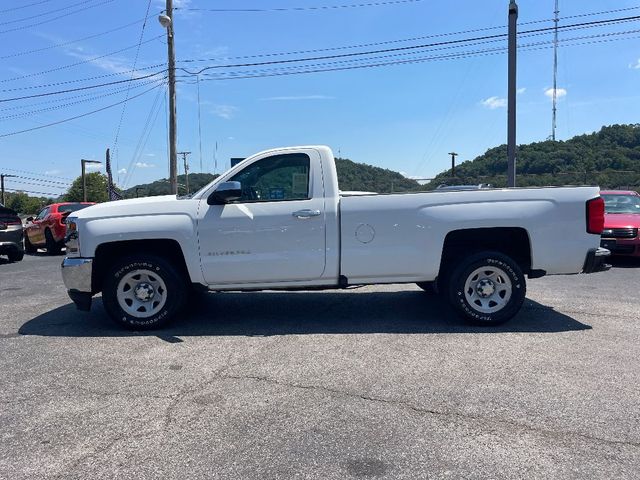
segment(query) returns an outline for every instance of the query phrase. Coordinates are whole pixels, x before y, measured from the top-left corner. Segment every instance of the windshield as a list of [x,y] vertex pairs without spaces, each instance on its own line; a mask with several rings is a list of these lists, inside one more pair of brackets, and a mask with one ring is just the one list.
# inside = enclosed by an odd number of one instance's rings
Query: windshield
[[58,212],[62,213],[69,212],[74,212],[88,207],[92,205],[83,204],[77,203],[79,204],[70,204],[60,205],[58,208]]
[[640,196],[630,195],[606,194],[601,196],[605,202],[605,212],[609,214],[640,214]]

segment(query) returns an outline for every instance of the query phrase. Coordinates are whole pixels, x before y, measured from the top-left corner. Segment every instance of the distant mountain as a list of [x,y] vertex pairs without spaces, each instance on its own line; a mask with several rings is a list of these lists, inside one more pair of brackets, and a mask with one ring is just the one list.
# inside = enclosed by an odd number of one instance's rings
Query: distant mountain
[[[351,160],[337,158],[336,163],[339,184],[339,188],[344,191],[373,191],[383,193],[387,193],[392,191],[399,192],[415,190],[421,186],[415,181],[407,178],[397,172],[351,161]],[[163,179],[147,184],[136,185],[124,191],[125,198],[133,198],[137,196],[148,196],[167,195],[171,192],[168,179]],[[189,183],[190,191],[194,192],[215,179],[218,175],[202,173],[189,174]],[[178,175],[179,193],[185,193],[186,180],[184,175]]]
[[[128,189],[123,192],[125,198],[131,198],[149,196],[170,195],[170,185],[168,179],[162,179],[150,183],[137,185]],[[195,192],[215,179],[218,175],[203,173],[193,173],[189,175],[189,192]],[[185,175],[179,175],[177,179],[178,183],[178,190],[179,194],[186,194],[186,179]]]
[[[580,184],[594,184],[606,188],[631,188],[640,186],[640,124],[604,126],[599,132],[577,136],[567,141],[547,141],[518,146],[517,169],[517,186],[532,186]],[[441,173],[425,188],[435,188],[440,184],[465,184],[488,183],[498,186],[506,186],[507,156],[507,148],[505,144],[488,151],[474,160],[462,163],[456,167],[456,178],[451,178],[451,169]]]

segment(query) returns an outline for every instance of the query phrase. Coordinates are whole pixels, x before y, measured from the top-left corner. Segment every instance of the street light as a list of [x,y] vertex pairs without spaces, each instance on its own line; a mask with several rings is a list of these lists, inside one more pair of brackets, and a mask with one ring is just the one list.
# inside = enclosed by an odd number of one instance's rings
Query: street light
[[174,36],[174,32],[172,19],[173,13],[173,0],[166,0],[166,12],[160,15],[158,19],[161,25],[167,29],[168,63],[168,83],[169,105],[169,175],[171,194],[178,194],[177,175],[177,136],[176,103],[176,92]]
[[83,202],[87,202],[86,182],[85,167],[86,164],[100,164],[103,162],[94,160],[81,159],[81,168],[82,184]]

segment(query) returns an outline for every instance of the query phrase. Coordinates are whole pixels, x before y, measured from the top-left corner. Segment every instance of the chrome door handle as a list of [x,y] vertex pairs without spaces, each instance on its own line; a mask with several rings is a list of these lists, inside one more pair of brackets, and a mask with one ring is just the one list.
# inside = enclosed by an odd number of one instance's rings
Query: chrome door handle
[[303,219],[304,218],[309,218],[314,217],[322,215],[321,214],[320,210],[316,210],[306,209],[304,210],[300,210],[292,213],[293,216],[299,218]]

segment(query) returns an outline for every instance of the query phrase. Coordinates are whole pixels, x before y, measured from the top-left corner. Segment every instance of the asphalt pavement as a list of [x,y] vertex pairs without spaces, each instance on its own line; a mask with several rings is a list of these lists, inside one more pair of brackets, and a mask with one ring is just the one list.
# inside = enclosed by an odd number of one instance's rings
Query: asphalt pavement
[[507,325],[488,329],[466,326],[446,305],[411,285],[374,286],[340,291],[301,293],[207,293],[168,329],[155,332],[126,332],[110,322],[98,296],[90,313],[78,312],[67,298],[58,270],[62,258],[38,254],[13,265],[0,260],[0,478],[13,480],[53,478],[276,479],[344,479],[351,478],[430,479],[443,478],[638,479],[640,470],[640,262],[617,262],[612,271],[589,275],[548,277],[529,282],[528,298],[522,312]]

